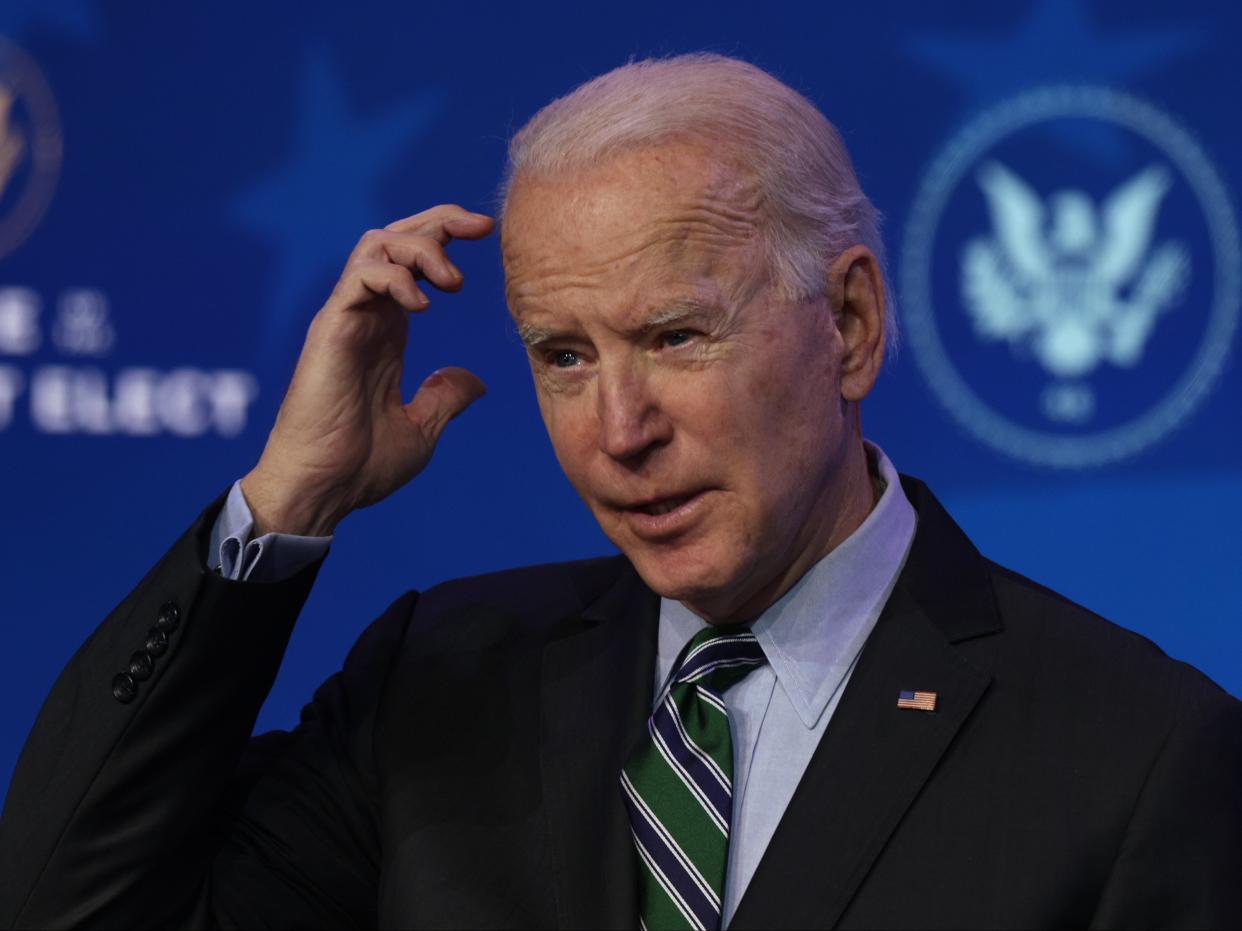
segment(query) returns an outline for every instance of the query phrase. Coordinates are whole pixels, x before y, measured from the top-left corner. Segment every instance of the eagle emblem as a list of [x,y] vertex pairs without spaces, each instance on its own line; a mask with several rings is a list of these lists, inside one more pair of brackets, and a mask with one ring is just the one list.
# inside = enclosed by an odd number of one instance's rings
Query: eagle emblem
[[992,234],[970,239],[962,251],[961,282],[963,301],[979,336],[1027,349],[1051,375],[1062,380],[1086,376],[1104,362],[1130,369],[1138,363],[1158,318],[1178,303],[1190,274],[1189,250],[1183,243],[1169,239],[1152,248],[1157,213],[1170,184],[1170,171],[1155,163],[1124,182],[1098,205],[1082,190],[1061,190],[1050,195],[1046,206],[1030,185],[996,160],[982,163],[975,176],[984,195],[993,226]]
[[59,119],[54,98],[37,66],[24,52],[0,36],[0,258],[4,256],[26,239],[41,219],[54,191],[62,156],[62,144]]
[[26,142],[24,133],[15,125],[11,124],[10,115],[15,96],[5,84],[0,83],[0,197],[2,197],[9,182],[26,152]]

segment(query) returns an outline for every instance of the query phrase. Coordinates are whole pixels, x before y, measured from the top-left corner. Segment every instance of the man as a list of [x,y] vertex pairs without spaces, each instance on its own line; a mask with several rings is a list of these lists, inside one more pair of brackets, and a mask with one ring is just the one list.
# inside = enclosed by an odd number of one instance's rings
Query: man
[[529,354],[540,410],[562,468],[622,556],[499,573],[404,595],[363,635],[339,674],[321,687],[295,732],[246,739],[333,529],[350,511],[378,501],[422,470],[447,422],[483,392],[479,380],[461,368],[434,373],[407,404],[398,393],[407,314],[429,305],[419,280],[446,291],[463,284],[444,247],[489,233],[491,218],[443,205],[364,235],[311,330],[260,463],[188,532],[79,651],[53,690],[18,765],[4,812],[0,892],[3,921],[18,926],[874,927],[1229,926],[1242,923],[1242,708],[1208,680],[1143,641],[982,558],[920,482],[899,478],[883,452],[863,440],[859,407],[875,381],[890,332],[876,220],[833,130],[809,102],[756,68],[712,55],[628,64],[546,107],[514,139],[501,228],[508,303]]

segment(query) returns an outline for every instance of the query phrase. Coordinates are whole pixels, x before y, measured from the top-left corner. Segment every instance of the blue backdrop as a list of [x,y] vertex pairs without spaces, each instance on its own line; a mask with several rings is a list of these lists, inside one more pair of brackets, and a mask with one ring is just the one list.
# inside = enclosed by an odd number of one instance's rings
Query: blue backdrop
[[[361,231],[445,200],[491,210],[508,135],[544,102],[628,58],[710,48],[754,60],[810,96],[841,128],[867,190],[883,212],[905,341],[864,410],[865,428],[903,470],[925,478],[986,554],[1145,634],[1242,695],[1242,436],[1240,432],[1238,187],[1241,179],[1242,6],[1225,2],[806,3],[448,4],[283,4],[3,0],[0,18],[0,635],[7,670],[0,680],[0,787],[53,679],[86,634],[209,501],[255,462],[309,321]],[[538,419],[525,361],[504,309],[496,241],[454,247],[468,285],[415,322],[408,358],[411,386],[438,365],[466,364],[489,382],[490,394],[451,427],[431,466],[410,488],[342,524],[259,726],[289,726],[315,684],[335,669],[362,626],[405,588],[510,565],[596,554],[610,548],[559,473]]]

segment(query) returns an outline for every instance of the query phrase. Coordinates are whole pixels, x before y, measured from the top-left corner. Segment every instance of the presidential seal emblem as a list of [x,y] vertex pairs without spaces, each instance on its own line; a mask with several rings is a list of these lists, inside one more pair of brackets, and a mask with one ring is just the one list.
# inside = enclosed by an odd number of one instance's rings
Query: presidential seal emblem
[[39,69],[25,53],[7,40],[0,38],[0,257],[5,256],[24,241],[42,218],[54,191],[60,168],[62,147],[60,123],[54,98]]
[[1050,467],[1084,468],[1122,461],[1158,441],[1186,419],[1214,386],[1237,330],[1242,276],[1237,222],[1220,177],[1193,138],[1167,114],[1130,95],[1099,87],[1053,87],[1024,94],[982,113],[949,141],[926,174],[911,210],[900,267],[906,331],[916,362],[948,412],[980,441],[1017,459]]

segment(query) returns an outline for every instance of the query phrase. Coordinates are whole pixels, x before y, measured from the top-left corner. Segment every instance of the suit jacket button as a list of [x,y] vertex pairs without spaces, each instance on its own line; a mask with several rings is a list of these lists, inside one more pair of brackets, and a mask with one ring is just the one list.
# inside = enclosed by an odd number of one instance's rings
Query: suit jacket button
[[112,684],[112,694],[117,701],[123,704],[127,704],[133,701],[137,694],[137,685],[133,677],[126,673],[121,673],[114,678]]
[[168,638],[165,632],[156,628],[151,628],[144,644],[144,650],[150,655],[157,658],[162,656],[166,653],[168,646]]
[[176,629],[180,620],[180,613],[177,604],[173,602],[167,602],[160,609],[156,622],[156,628],[166,633],[170,633]]
[[128,667],[128,674],[138,681],[144,681],[152,675],[154,668],[154,662],[151,657],[144,651],[141,650],[134,653],[131,657]]

